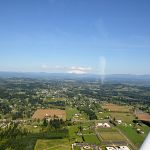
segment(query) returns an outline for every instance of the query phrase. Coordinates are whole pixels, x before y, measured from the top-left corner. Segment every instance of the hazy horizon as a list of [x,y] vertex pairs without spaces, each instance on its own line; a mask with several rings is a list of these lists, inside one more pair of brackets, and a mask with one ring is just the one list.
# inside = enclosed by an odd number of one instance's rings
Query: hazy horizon
[[[90,75],[103,76],[103,74],[95,73],[76,73],[62,72],[48,72],[36,71],[38,72],[34,71],[36,72],[32,71],[0,71],[0,73],[6,73],[11,74],[12,73],[27,74],[68,74],[72,75],[70,74],[75,75]],[[128,76],[150,76],[150,74],[117,74],[113,73],[115,74],[105,74],[105,76],[112,76],[110,75],[114,76],[112,75],[116,76],[114,75],[118,76],[116,75],[121,75],[125,76],[123,75]]]

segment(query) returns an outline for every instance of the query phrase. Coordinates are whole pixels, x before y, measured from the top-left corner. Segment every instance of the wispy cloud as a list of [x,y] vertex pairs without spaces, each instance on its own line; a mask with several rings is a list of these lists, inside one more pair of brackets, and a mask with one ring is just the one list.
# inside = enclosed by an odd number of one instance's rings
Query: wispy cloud
[[67,73],[82,74],[86,74],[91,72],[94,70],[90,67],[86,67],[76,66],[67,67],[59,66],[50,67],[52,66],[46,65],[45,64],[41,66],[42,71],[49,72],[62,72]]

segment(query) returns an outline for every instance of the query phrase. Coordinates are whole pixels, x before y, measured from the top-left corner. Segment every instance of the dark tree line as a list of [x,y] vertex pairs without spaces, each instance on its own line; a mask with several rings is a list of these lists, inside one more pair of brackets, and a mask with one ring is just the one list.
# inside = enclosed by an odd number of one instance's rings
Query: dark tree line
[[63,128],[65,126],[65,122],[61,119],[52,119],[49,121],[45,118],[43,121],[43,126],[48,127],[48,129],[51,129],[49,130],[54,129],[55,129],[55,130]]
[[19,124],[17,123],[10,123],[12,124],[8,125],[9,126],[3,129],[0,129],[0,136],[1,140],[4,139],[15,138],[25,136],[29,133],[24,127],[23,129],[17,125]]

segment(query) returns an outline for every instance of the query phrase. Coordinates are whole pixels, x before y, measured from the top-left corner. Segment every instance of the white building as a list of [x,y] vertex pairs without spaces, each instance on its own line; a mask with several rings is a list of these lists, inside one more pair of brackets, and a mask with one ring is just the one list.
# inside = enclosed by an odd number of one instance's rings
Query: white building
[[113,147],[106,147],[106,150],[117,150]]
[[116,146],[114,147],[106,147],[106,150],[131,150],[126,146]]
[[103,127],[110,128],[110,125],[108,123],[104,123],[103,126]]
[[116,120],[118,124],[121,124],[122,122],[122,120]]
[[97,122],[96,127],[101,127],[110,128],[110,125],[107,123],[98,123]]

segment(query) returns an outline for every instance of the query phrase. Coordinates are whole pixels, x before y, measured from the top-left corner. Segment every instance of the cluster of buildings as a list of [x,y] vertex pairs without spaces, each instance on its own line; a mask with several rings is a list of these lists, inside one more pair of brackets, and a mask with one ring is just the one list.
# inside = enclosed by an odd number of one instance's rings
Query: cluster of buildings
[[106,147],[106,150],[131,150],[126,146],[114,146],[112,147]]

